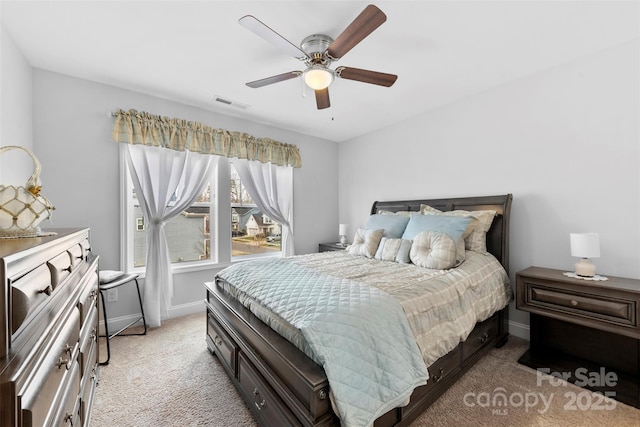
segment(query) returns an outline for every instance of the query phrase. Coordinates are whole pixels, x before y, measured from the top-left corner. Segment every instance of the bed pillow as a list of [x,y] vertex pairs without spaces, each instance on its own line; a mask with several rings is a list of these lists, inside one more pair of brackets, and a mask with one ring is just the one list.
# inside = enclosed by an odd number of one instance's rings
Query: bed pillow
[[473,227],[473,218],[467,217],[428,215],[417,215],[411,217],[402,237],[404,239],[413,240],[421,231],[436,231],[443,232],[449,235],[457,243],[456,257],[457,263],[461,263],[466,258],[465,247],[465,243],[464,239],[471,231]]
[[486,234],[490,228],[494,218],[497,213],[493,210],[468,211],[464,210],[444,211],[444,212],[427,205],[421,205],[420,213],[424,215],[438,215],[464,217],[470,217],[475,218],[478,222],[470,233],[465,239],[465,249],[474,251],[485,254],[487,253],[486,242]]
[[355,255],[364,256],[368,258],[373,258],[376,252],[383,234],[384,229],[369,229],[359,228],[354,237],[353,242],[348,249],[350,255]]
[[442,270],[449,269],[457,265],[456,255],[457,251],[456,248],[457,244],[452,237],[443,232],[431,231],[423,231],[416,236],[413,242],[410,252],[410,259],[416,265],[430,269],[435,269]]
[[413,242],[410,240],[382,237],[375,255],[375,259],[386,261],[391,261],[401,263],[410,263],[410,250]]
[[369,218],[364,228],[369,229],[384,229],[383,235],[384,237],[397,238],[401,237],[409,221],[409,217],[401,215],[394,215],[373,214]]
[[404,216],[411,217],[409,216],[420,214],[419,212],[413,211],[394,211],[396,212],[385,210],[382,210],[378,211],[378,214],[385,215],[395,215]]

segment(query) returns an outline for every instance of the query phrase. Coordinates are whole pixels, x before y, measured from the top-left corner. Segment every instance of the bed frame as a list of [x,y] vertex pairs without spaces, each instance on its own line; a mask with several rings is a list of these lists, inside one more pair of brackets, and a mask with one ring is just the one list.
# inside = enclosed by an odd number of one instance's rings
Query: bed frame
[[[209,351],[217,357],[260,425],[269,426],[301,425],[306,426],[339,426],[340,422],[332,410],[328,394],[329,384],[323,369],[290,343],[257,318],[247,309],[227,295],[218,284],[219,278],[215,282],[206,284],[207,330],[206,339]],[[374,427],[407,426],[414,420],[474,364],[493,347],[501,347],[508,339],[508,306],[475,327],[467,339],[429,367],[430,378],[427,384],[415,389],[407,406],[392,409],[376,420]],[[497,196],[432,199],[405,201],[375,201],[371,210],[372,214],[382,211],[420,211],[420,204],[427,204],[443,211],[494,209],[498,214],[487,234],[487,248],[501,263],[508,272],[509,258],[509,220],[512,194]]]

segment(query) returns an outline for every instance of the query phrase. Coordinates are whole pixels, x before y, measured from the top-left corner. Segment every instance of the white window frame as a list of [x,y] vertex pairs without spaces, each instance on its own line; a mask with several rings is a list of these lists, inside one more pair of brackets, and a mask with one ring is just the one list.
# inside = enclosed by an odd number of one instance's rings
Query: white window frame
[[[238,256],[232,256],[232,224],[230,195],[231,189],[230,176],[230,164],[228,159],[220,158],[212,173],[211,181],[210,230],[212,236],[218,236],[214,238],[209,238],[211,258],[206,260],[172,263],[171,268],[173,274],[184,273],[226,267],[232,263],[254,258],[271,257],[282,257],[282,251]],[[133,214],[134,204],[131,195],[133,186],[126,162],[125,146],[121,145],[120,150],[120,231],[121,237],[120,242],[120,270],[137,273],[144,277],[146,267],[134,267],[134,236],[137,224]],[[228,236],[228,239],[223,239],[219,236]]]

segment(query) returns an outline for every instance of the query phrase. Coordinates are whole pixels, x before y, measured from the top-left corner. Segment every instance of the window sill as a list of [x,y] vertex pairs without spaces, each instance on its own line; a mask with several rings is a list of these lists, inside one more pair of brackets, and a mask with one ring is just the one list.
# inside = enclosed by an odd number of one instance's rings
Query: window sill
[[[223,262],[204,262],[180,263],[172,264],[171,269],[173,275],[208,270],[221,270],[236,263],[243,262],[255,259],[272,258],[277,258],[282,257],[282,252],[275,253],[257,254],[234,257],[231,261]],[[139,274],[139,278],[144,278],[146,271],[144,267],[135,267],[132,272]]]

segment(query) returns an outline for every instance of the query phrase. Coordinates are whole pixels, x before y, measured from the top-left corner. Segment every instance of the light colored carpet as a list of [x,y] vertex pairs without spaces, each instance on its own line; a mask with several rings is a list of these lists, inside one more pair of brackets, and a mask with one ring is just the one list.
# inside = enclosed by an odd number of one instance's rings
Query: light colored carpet
[[[111,342],[111,363],[101,367],[91,418],[91,427],[160,426],[256,426],[254,420],[216,358],[208,352],[205,342],[206,318],[203,313],[165,321],[160,328],[151,329],[146,336],[115,337]],[[517,360],[527,347],[528,342],[511,336],[508,344],[500,349],[494,349],[465,375],[433,405],[413,423],[411,427],[426,426],[571,426],[640,426],[640,410],[611,400],[601,401],[593,394],[570,384],[552,385],[544,379],[539,385],[535,371],[518,364]],[[492,398],[501,391],[507,395],[507,406],[492,405]],[[107,348],[101,340],[101,351],[104,355]],[[572,409],[571,395],[577,397]],[[551,404],[546,408],[543,398]],[[529,402],[528,407],[523,403],[527,398]]]

